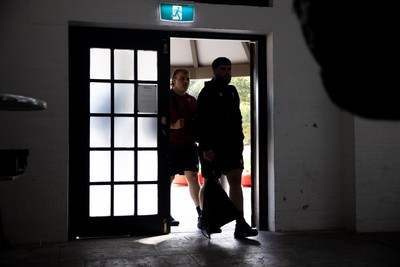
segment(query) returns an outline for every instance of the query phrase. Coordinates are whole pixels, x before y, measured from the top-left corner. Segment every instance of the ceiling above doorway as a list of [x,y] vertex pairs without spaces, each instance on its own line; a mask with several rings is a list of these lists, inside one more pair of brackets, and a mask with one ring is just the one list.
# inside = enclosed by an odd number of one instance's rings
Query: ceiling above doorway
[[232,63],[232,76],[250,76],[250,71],[249,62],[250,56],[249,41],[232,40],[210,39],[173,38],[171,38],[171,54],[170,58],[171,66],[171,73],[177,68],[185,68],[190,71],[192,79],[207,79],[211,78],[212,74],[211,64],[214,59],[221,56],[229,58]]

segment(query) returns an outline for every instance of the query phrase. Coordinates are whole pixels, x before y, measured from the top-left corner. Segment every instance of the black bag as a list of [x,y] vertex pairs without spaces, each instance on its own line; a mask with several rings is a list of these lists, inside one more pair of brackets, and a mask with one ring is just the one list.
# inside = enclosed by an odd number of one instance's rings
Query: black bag
[[203,228],[206,232],[207,236],[203,233],[206,237],[211,238],[211,229],[218,229],[224,225],[236,219],[238,212],[236,208],[217,179],[208,179],[205,185],[204,192],[203,203],[202,220]]

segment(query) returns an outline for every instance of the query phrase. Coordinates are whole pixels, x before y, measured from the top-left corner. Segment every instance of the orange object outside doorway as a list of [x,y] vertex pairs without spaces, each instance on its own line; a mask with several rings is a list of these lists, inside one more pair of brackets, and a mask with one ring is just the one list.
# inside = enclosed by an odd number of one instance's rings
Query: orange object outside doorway
[[188,184],[187,180],[186,179],[185,175],[181,175],[177,174],[179,175],[175,175],[175,177],[173,181],[174,184],[180,186],[187,186]]
[[[186,178],[185,175],[178,175],[180,174],[176,175],[174,180],[173,181],[174,184],[180,186],[188,186],[188,183]],[[198,173],[198,176],[200,184],[203,184],[203,178],[201,174],[202,173]]]
[[[251,174],[250,172],[246,172],[242,174],[242,180],[241,182],[243,187],[251,187]],[[180,186],[188,186],[188,183],[186,179],[185,175],[176,175],[174,180],[173,181],[174,184]],[[201,173],[198,173],[199,180],[200,184],[203,184],[204,181],[202,176]]]
[[243,187],[251,187],[251,173],[249,172],[244,172],[242,175],[242,180],[241,182]]

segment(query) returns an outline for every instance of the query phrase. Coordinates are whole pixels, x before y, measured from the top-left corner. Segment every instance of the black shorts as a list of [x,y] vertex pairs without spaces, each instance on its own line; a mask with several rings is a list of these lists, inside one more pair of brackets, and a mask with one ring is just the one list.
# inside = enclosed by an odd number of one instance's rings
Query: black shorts
[[170,176],[178,174],[183,175],[185,171],[190,171],[199,172],[199,162],[197,145],[192,145],[194,146],[172,147],[170,149]]
[[224,175],[228,172],[235,169],[244,169],[243,156],[243,145],[237,145],[235,146],[231,146],[223,148],[223,147],[212,150],[214,151],[214,161],[211,162],[203,158],[203,150],[199,148],[199,154],[201,165],[201,173],[204,178],[209,179],[217,179]]

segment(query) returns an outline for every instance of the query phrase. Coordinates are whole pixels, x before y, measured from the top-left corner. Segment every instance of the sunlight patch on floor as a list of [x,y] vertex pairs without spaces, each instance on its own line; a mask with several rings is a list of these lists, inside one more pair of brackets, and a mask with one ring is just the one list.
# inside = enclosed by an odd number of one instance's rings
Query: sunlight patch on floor
[[167,240],[172,238],[174,236],[168,235],[160,235],[162,236],[158,236],[143,238],[133,241],[135,242],[148,245],[156,245],[161,243]]

